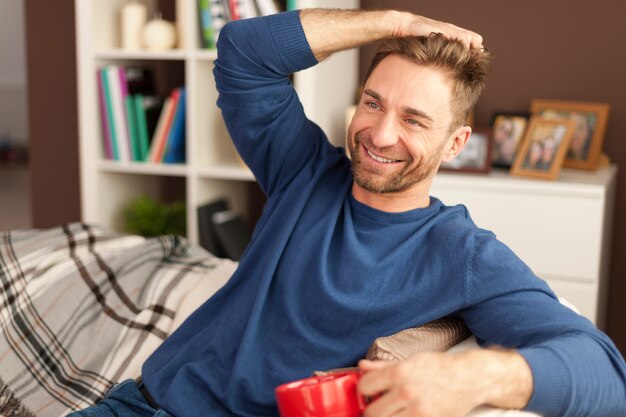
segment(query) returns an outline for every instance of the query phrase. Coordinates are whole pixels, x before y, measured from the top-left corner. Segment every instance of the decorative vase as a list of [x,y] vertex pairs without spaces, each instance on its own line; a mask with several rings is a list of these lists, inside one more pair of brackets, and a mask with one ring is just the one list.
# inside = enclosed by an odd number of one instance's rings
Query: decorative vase
[[176,42],[176,30],[173,24],[160,18],[158,18],[147,23],[143,31],[143,36],[144,44],[149,50],[161,51],[170,49],[174,47]]

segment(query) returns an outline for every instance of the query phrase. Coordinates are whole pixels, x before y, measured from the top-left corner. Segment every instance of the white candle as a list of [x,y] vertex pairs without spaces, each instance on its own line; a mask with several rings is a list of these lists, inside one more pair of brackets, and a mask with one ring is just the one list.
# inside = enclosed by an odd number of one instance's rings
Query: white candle
[[121,12],[122,48],[128,50],[138,50],[142,48],[142,36],[144,27],[147,21],[147,7],[143,4],[137,1],[133,1],[123,6]]

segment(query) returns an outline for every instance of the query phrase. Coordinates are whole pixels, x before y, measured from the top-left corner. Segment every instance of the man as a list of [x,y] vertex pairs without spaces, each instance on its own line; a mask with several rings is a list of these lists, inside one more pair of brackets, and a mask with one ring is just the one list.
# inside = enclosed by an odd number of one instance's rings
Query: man
[[[401,12],[310,10],[230,23],[221,32],[214,72],[220,96],[218,102],[236,146],[268,196],[265,211],[238,269],[225,287],[198,309],[144,364],[142,385],[129,381],[115,388],[99,406],[83,411],[84,415],[263,416],[277,415],[273,390],[279,384],[307,376],[313,371],[357,364],[365,371],[358,389],[365,395],[383,394],[366,409],[365,416],[462,416],[479,404],[534,410],[549,415],[586,415],[621,416],[626,412],[625,363],[611,342],[586,320],[560,305],[548,287],[490,233],[475,227],[463,207],[447,207],[428,193],[439,163],[453,159],[463,148],[472,130],[463,123],[484,85],[488,61],[480,36],[448,24]],[[347,137],[353,161],[329,144],[323,132],[305,117],[287,74],[314,65],[334,52],[390,37],[375,59]],[[399,363],[359,362],[374,338],[450,315],[461,316],[483,345],[496,347],[452,355],[435,353],[421,354]]]
[[542,146],[542,150],[541,157],[536,168],[544,171],[549,171],[553,163],[557,148],[558,145],[556,140],[552,136],[548,136],[542,140],[541,144]]

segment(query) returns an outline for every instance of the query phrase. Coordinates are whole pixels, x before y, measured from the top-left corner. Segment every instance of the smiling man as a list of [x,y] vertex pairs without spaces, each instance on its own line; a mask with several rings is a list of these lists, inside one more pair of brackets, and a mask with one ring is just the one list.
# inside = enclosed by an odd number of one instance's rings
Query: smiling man
[[[453,159],[464,147],[472,130],[464,122],[485,85],[489,56],[481,49],[482,39],[475,33],[408,13],[389,11],[306,10],[229,23],[221,32],[214,72],[223,116],[237,148],[268,197],[264,213],[234,275],[224,287],[196,311],[144,364],[142,384],[128,381],[118,386],[97,406],[82,412],[91,416],[276,416],[275,386],[307,376],[314,371],[356,365],[365,371],[358,388],[365,395],[381,395],[365,411],[366,417],[417,416],[461,417],[480,404],[535,410],[547,416],[623,416],[626,412],[626,365],[611,341],[587,320],[560,304],[549,287],[491,233],[476,227],[463,206],[450,207],[429,195],[431,182],[441,162]],[[306,118],[288,75],[314,65],[334,52],[386,38],[373,62],[347,137],[352,162],[342,149],[333,147],[318,126]],[[360,361],[375,338],[447,316],[461,317],[486,349],[454,354],[424,353],[396,363]]]
[[[441,162],[451,160],[461,151],[472,130],[462,120],[483,88],[488,61],[488,54],[469,50],[460,43],[451,43],[440,36],[433,35],[426,44],[415,39],[389,40],[383,45],[371,66],[360,102],[348,131],[348,144],[352,157],[352,165],[355,183],[353,193],[357,199],[376,198],[389,200],[388,196],[379,194],[391,194],[394,202],[404,201],[406,205],[402,208],[394,203],[395,210],[408,210],[429,205],[429,191],[432,180]],[[474,82],[478,84],[473,92],[472,103],[466,103],[465,108],[452,108],[458,99],[452,96],[452,84],[456,82],[449,73],[454,67],[441,56],[427,56],[427,46],[442,51],[444,47],[457,50],[455,54],[466,59],[473,55],[473,63],[482,65],[481,72]],[[411,47],[415,56],[400,55],[402,49]],[[448,65],[446,72],[436,66]],[[376,207],[376,203],[369,201],[370,205]],[[463,71],[463,67],[459,66],[458,71]],[[418,55],[423,65],[419,64]]]

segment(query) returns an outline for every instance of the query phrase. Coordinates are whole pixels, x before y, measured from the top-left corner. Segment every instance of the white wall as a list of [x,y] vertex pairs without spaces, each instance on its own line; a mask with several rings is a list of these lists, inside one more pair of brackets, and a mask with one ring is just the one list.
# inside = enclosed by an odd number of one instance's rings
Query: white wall
[[26,144],[28,136],[27,103],[27,84],[25,54],[24,7],[24,0],[0,0],[0,135],[8,134],[19,143]]

